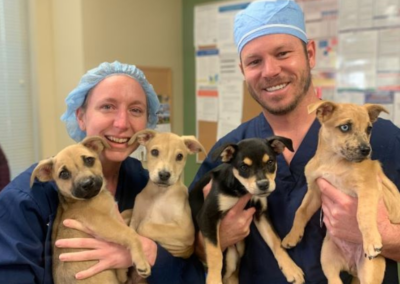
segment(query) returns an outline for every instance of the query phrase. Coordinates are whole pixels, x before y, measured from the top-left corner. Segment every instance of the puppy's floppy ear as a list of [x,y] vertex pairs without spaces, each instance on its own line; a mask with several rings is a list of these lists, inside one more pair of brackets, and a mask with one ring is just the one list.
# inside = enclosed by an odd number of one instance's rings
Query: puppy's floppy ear
[[198,141],[196,137],[192,136],[182,136],[181,138],[191,154],[197,153],[201,152],[206,153],[205,149],[204,148],[200,142]]
[[86,137],[83,141],[79,142],[84,145],[86,147],[90,149],[98,154],[104,150],[106,148],[110,148],[110,146],[107,141],[103,138],[99,136],[88,136],[90,137]]
[[334,103],[329,101],[325,101],[321,100],[308,106],[308,112],[309,114],[316,110],[316,115],[320,122],[322,122],[328,119],[337,107],[338,106]]
[[370,119],[371,122],[373,123],[377,120],[380,113],[382,112],[389,113],[383,106],[376,104],[365,104],[364,106],[366,109],[369,115]]
[[266,139],[266,140],[268,144],[272,147],[275,153],[280,154],[284,151],[285,147],[292,152],[294,152],[293,146],[292,144],[292,140],[288,138],[280,136],[272,136]]
[[221,161],[225,163],[229,163],[234,157],[236,154],[238,146],[235,144],[231,143],[227,143],[217,148],[213,151],[212,157],[214,161],[218,159],[219,158],[221,158]]
[[136,142],[142,145],[146,145],[148,141],[149,141],[155,137],[157,133],[157,132],[151,129],[145,129],[136,133],[132,136],[128,142],[128,145],[131,145]]
[[53,160],[54,159],[50,158],[45,160],[40,161],[33,171],[30,180],[30,186],[32,187],[36,177],[40,182],[45,182],[49,181],[53,179]]

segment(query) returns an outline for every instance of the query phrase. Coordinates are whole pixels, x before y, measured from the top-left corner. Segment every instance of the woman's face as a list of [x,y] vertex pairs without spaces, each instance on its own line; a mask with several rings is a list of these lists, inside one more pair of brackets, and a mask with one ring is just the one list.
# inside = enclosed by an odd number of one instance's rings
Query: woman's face
[[126,145],[130,138],[137,132],[146,128],[147,122],[147,101],[145,93],[140,84],[132,78],[124,75],[113,75],[103,80],[89,92],[85,105],[77,110],[77,117],[80,128],[87,133],[87,136],[97,135],[106,139],[111,147],[105,150],[103,155],[106,160],[114,162],[121,162],[127,158],[137,147],[137,145]]

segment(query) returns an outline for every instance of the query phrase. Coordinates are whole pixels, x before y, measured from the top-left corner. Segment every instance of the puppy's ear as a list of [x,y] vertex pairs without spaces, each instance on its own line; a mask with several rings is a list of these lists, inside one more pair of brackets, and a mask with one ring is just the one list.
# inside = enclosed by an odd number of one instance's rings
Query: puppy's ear
[[181,138],[183,139],[184,143],[189,150],[190,154],[193,154],[201,152],[206,153],[205,149],[204,148],[200,142],[193,136],[182,136]]
[[313,112],[314,111],[316,111],[316,115],[318,119],[322,122],[328,119],[332,114],[337,107],[338,106],[334,103],[329,101],[325,101],[321,100],[308,106],[308,112],[309,114]]
[[128,145],[131,145],[136,142],[142,145],[145,145],[149,141],[155,137],[157,133],[156,131],[149,129],[145,129],[143,130],[138,132],[133,135],[128,142]]
[[40,182],[45,182],[49,181],[53,179],[53,173],[52,175],[53,167],[53,160],[54,159],[50,158],[45,160],[40,161],[33,171],[30,180],[30,186],[32,187],[36,177]]
[[235,144],[229,143],[221,146],[214,150],[212,155],[212,157],[215,162],[218,158],[221,158],[221,161],[225,163],[229,163],[234,157],[237,151],[237,145]]
[[285,147],[292,152],[294,152],[292,141],[291,139],[285,137],[279,136],[273,136],[266,139],[267,143],[272,147],[275,153],[280,154],[284,151]]
[[370,121],[373,123],[377,120],[380,113],[382,112],[389,113],[383,106],[376,104],[365,104],[364,107],[366,108],[370,118]]
[[90,149],[98,154],[104,150],[106,148],[110,148],[110,147],[107,141],[103,138],[99,136],[91,136],[87,137],[80,143],[84,145],[84,146]]

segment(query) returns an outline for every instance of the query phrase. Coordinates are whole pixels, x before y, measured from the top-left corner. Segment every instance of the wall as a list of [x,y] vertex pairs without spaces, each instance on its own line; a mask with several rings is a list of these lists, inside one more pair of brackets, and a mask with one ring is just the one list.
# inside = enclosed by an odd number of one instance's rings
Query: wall
[[51,155],[73,142],[66,133],[64,124],[60,121],[60,117],[65,110],[64,99],[68,94],[78,83],[80,78],[87,70],[97,66],[102,62],[118,60],[124,62],[139,65],[171,68],[173,79],[173,131],[182,134],[183,130],[183,118],[182,55],[182,43],[181,0],[148,0],[144,1],[134,0],[127,1],[123,0],[38,0],[30,2],[30,9],[32,30],[31,36],[33,72],[37,83],[34,87],[37,100],[39,131],[39,141],[40,159]]

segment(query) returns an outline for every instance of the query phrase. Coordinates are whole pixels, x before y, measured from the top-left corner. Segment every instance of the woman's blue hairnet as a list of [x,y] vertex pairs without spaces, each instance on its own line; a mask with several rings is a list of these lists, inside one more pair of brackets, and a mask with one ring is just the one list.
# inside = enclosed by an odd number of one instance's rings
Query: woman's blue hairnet
[[76,110],[81,107],[89,91],[105,78],[112,75],[119,74],[123,74],[129,76],[137,81],[142,87],[147,97],[148,111],[148,119],[147,128],[155,128],[158,120],[157,111],[159,110],[160,104],[157,96],[151,84],[147,81],[143,72],[134,65],[123,64],[117,61],[112,63],[104,62],[97,67],[88,71],[81,79],[77,87],[72,91],[70,93],[65,100],[67,107],[66,112],[61,116],[61,120],[65,122],[68,133],[71,138],[78,142],[82,140],[86,137],[86,132],[81,130],[79,127],[76,115]]

